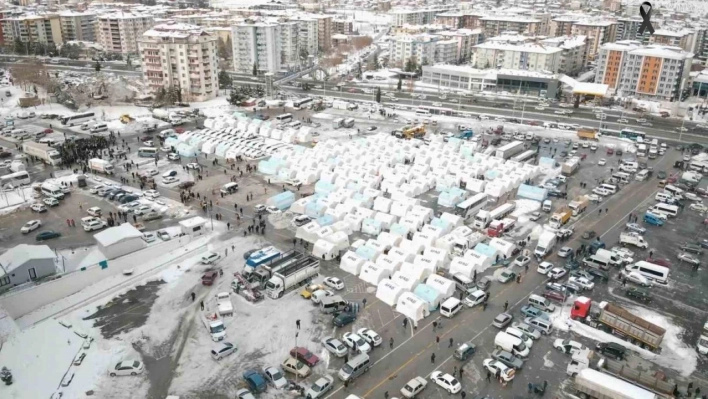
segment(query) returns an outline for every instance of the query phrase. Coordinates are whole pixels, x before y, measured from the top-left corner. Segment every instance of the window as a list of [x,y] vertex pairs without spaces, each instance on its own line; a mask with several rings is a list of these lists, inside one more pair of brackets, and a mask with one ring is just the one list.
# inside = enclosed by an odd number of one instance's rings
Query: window
[[0,287],[2,286],[9,285],[10,283],[10,278],[9,276],[5,276],[0,279]]

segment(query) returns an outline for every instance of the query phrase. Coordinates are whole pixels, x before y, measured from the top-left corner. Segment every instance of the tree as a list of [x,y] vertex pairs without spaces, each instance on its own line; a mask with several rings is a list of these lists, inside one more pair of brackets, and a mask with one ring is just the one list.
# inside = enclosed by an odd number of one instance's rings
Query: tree
[[229,98],[227,101],[232,105],[239,105],[247,98],[244,94],[242,90],[239,90],[231,89]]
[[379,68],[379,65],[378,54],[376,53],[375,52],[372,58],[372,62],[375,70]]
[[415,72],[417,69],[417,64],[415,60],[411,56],[406,62],[404,68],[405,72]]
[[375,96],[375,100],[377,103],[381,103],[381,91],[380,87],[378,87]]
[[401,91],[402,87],[402,78],[400,75],[399,78],[397,85],[397,90],[400,91]]
[[357,65],[357,79],[361,79],[362,73],[362,69],[361,62],[358,62]]
[[96,72],[100,72],[101,68],[101,65],[99,61],[96,61],[95,65],[94,66]]
[[128,55],[130,54],[126,55],[126,63],[128,67],[131,67],[132,65],[132,60],[130,55]]
[[302,47],[301,49],[300,47],[299,56],[301,61],[305,61],[308,59],[309,55],[309,54],[306,48]]
[[257,76],[258,74],[258,68],[256,63],[254,63],[253,66],[252,72],[253,76]]
[[219,38],[217,44],[217,48],[218,54],[221,59],[228,59],[230,58],[228,49],[227,44],[222,38]]
[[253,92],[257,98],[261,98],[265,96],[265,90],[263,86],[261,85],[257,85],[259,86],[255,86],[255,88]]
[[219,72],[218,77],[219,87],[223,89],[228,88],[230,88],[232,84],[232,80],[231,76],[225,71],[223,70]]

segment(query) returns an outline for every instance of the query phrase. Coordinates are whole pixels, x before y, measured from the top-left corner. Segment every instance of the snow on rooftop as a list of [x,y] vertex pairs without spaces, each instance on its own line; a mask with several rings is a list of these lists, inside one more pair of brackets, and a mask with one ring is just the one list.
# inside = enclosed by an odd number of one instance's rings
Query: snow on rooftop
[[635,49],[630,51],[629,54],[636,55],[655,57],[682,60],[693,56],[693,53],[686,52],[682,49],[678,47],[666,46],[647,46],[641,48]]
[[10,272],[14,270],[18,267],[31,260],[38,259],[54,259],[56,254],[46,245],[36,245],[20,244],[10,249],[0,256],[0,263],[3,267],[0,270],[0,276],[4,276],[6,272]]
[[203,217],[199,216],[195,216],[197,217],[190,218],[179,222],[180,225],[186,228],[192,228],[198,226],[205,225],[207,221]]
[[576,299],[576,302],[581,302],[579,303],[585,304],[589,303],[591,301],[590,298],[582,296]]
[[530,43],[526,43],[522,45],[518,45],[509,43],[495,42],[490,43],[486,42],[473,47],[483,49],[502,50],[513,51],[529,53],[552,54],[557,53],[564,51],[560,48],[556,47],[544,46],[537,44]]
[[183,23],[167,23],[154,26],[154,27],[144,33],[143,36],[152,37],[168,37],[185,38],[191,36],[200,36],[198,35],[208,34],[202,27],[195,25]]
[[101,232],[93,235],[97,242],[105,247],[107,247],[122,241],[133,238],[142,237],[142,233],[130,223],[123,223],[122,225],[109,228]]

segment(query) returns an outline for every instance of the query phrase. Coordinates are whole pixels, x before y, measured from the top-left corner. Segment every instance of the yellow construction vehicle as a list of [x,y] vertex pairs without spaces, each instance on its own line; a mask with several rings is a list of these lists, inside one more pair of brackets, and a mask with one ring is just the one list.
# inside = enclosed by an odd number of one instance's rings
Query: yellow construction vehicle
[[124,114],[120,116],[120,121],[125,124],[129,123],[135,120],[128,114]]
[[409,126],[405,127],[400,131],[395,131],[395,136],[398,138],[406,138],[404,139],[419,138],[425,136],[426,132],[424,125],[418,125],[416,126]]

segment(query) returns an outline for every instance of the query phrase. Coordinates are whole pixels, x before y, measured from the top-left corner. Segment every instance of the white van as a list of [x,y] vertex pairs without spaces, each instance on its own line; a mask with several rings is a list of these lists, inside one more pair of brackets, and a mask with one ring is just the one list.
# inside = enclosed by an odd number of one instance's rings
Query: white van
[[509,327],[504,331],[508,334],[520,339],[529,349],[532,348],[533,344],[533,339],[527,334],[522,331],[517,329],[513,327]]
[[672,195],[670,193],[664,192],[660,192],[655,195],[655,200],[661,202],[665,203],[672,204],[674,203],[674,199]]
[[232,182],[226,184],[221,188],[220,192],[227,195],[233,193],[237,191],[239,187],[238,183]]
[[649,174],[649,172],[647,169],[643,169],[636,174],[635,179],[637,181],[642,181],[646,180]]
[[662,284],[667,284],[670,270],[669,268],[646,261],[639,261],[632,265],[627,265],[625,269],[627,273],[632,272],[637,272],[651,281],[656,282]]
[[108,130],[107,124],[104,123],[100,123],[95,125],[90,129],[91,134],[92,133],[96,133],[106,131]]
[[516,337],[511,335],[504,332],[499,332],[495,338],[494,344],[496,348],[504,350],[511,353],[516,356],[523,358],[527,358],[530,352],[528,347],[524,344],[522,340]]
[[361,375],[365,372],[370,368],[370,357],[366,354],[359,354],[344,364],[339,371],[338,374],[339,379],[343,381],[350,381]]
[[599,187],[604,189],[608,191],[613,194],[615,194],[617,191],[617,186],[612,185],[608,184],[601,184]]
[[302,122],[300,121],[295,121],[288,124],[287,123],[287,127],[295,129],[299,128],[302,126]]
[[468,277],[460,273],[457,273],[452,276],[452,279],[455,283],[458,290],[466,294],[475,290],[476,290],[476,284]]
[[528,303],[544,311],[549,312],[554,312],[556,308],[547,298],[534,294],[529,296]]
[[672,185],[667,185],[664,187],[664,191],[668,192],[673,195],[676,199],[680,200],[683,199],[684,190],[681,189]]
[[451,318],[462,309],[462,303],[456,298],[451,297],[441,304],[440,309],[440,314],[446,317]]
[[63,190],[59,187],[51,184],[45,183],[43,183],[41,187],[41,191],[44,195],[58,199],[62,199],[64,198],[64,194]]
[[320,304],[320,308],[322,313],[328,314],[343,310],[347,305],[349,303],[340,296],[336,295],[332,296],[323,298]]

